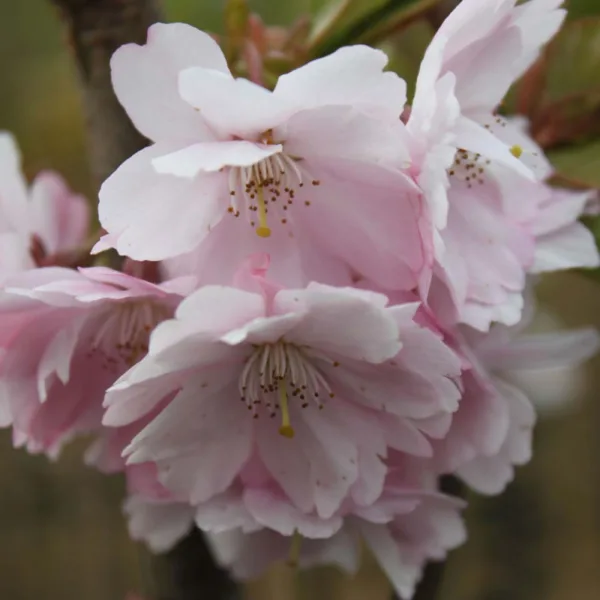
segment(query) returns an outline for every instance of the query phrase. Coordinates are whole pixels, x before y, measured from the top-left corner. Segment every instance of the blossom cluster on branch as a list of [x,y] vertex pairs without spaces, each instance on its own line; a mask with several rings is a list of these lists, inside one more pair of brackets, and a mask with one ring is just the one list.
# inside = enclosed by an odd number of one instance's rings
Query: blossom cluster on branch
[[281,76],[272,90],[233,75],[215,39],[186,24],[153,24],[145,45],[126,45],[116,52],[111,62],[114,91],[136,127],[152,144],[122,164],[101,186],[98,209],[103,236],[88,243],[88,207],[56,174],[40,174],[28,189],[20,172],[18,152],[10,134],[0,137],[0,278],[0,423],[12,427],[15,445],[54,457],[74,435],[93,434],[85,460],[105,473],[124,472],[130,494],[125,504],[131,535],[158,551],[168,550],[194,526],[206,532],[216,556],[238,578],[254,577],[278,559],[303,566],[332,563],[352,572],[357,566],[361,539],[370,548],[401,597],[410,599],[427,560],[439,560],[465,540],[461,501],[439,490],[440,476],[454,474],[479,493],[499,494],[530,455],[535,409],[511,378],[511,372],[580,363],[596,351],[599,339],[593,330],[532,335],[524,331],[532,316],[531,288],[538,273],[600,265],[593,237],[579,221],[595,195],[550,187],[552,168],[522,119],[500,117],[496,111],[511,84],[532,65],[564,19],[561,0],[464,0],[439,29],[423,58],[413,101],[407,106],[405,81],[386,69],[387,55],[367,46],[348,46]]

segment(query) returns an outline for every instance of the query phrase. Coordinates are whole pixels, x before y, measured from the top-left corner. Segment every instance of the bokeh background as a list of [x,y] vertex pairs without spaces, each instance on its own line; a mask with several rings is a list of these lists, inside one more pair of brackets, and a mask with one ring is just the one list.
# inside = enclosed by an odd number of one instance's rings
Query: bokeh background
[[[470,541],[451,556],[441,600],[599,600],[600,589],[600,359],[576,371],[539,374],[534,384],[541,415],[536,435],[534,461],[522,469],[506,493],[498,498],[471,497],[467,517]],[[0,599],[5,600],[123,600],[129,591],[151,596],[154,586],[150,558],[143,547],[129,542],[120,510],[123,488],[119,477],[103,477],[81,465],[81,444],[70,447],[56,463],[12,449],[8,432],[0,432]],[[14,131],[21,145],[28,177],[45,167],[62,171],[75,188],[95,200],[86,158],[83,122],[74,68],[69,57],[59,17],[48,0],[0,0],[0,128]],[[600,185],[600,0],[570,0],[572,32],[555,52],[563,61],[550,75],[549,98],[558,101],[571,97],[570,118],[596,116],[578,133],[560,131],[552,155],[566,180]],[[298,600],[306,598],[379,600],[390,596],[384,578],[367,556],[359,576],[351,580],[328,568],[299,576],[282,566],[248,588],[249,597],[262,600]],[[576,273],[545,278],[540,284],[541,328],[600,324],[600,281]],[[182,20],[217,33],[222,29],[223,0],[165,0],[167,20]],[[420,57],[431,33],[429,26],[418,23],[388,45],[395,54],[394,64],[408,80],[413,82]],[[315,7],[311,0],[254,0],[249,3],[270,24],[286,24]],[[382,0],[370,0],[366,8]]]

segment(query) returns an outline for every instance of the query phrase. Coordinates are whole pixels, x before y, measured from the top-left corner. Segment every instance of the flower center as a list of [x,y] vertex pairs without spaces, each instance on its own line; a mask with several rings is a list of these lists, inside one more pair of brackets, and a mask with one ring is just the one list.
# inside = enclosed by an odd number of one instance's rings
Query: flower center
[[274,418],[280,409],[282,422],[278,432],[284,437],[293,438],[294,432],[290,420],[289,402],[296,400],[302,408],[307,408],[311,402],[322,409],[324,397],[334,397],[331,388],[315,363],[325,359],[306,347],[301,347],[281,340],[275,343],[255,346],[253,352],[247,360],[240,376],[239,387],[241,397],[256,419],[259,415],[258,410],[262,405]]
[[[473,153],[464,149],[458,149],[456,153],[454,162],[448,171],[449,176],[467,184],[467,188],[472,188],[475,184],[484,185],[487,175],[487,168],[493,163],[478,153]],[[515,158],[520,159],[525,152],[520,145],[514,145],[509,148],[511,153]]]
[[[227,211],[237,218],[243,210],[249,222],[260,237],[268,237],[272,234],[268,221],[274,219],[279,220],[284,226],[288,221],[288,212],[294,201],[299,190],[309,183],[317,187],[321,182],[310,177],[298,158],[281,153],[266,158],[250,166],[229,168],[230,205]],[[304,206],[310,206],[310,200],[304,200]]]
[[112,304],[107,310],[102,312],[95,323],[97,329],[93,332],[90,355],[98,353],[104,358],[105,366],[111,370],[115,370],[124,365],[128,368],[138,361],[147,353],[150,334],[157,324],[170,316],[170,312],[166,306],[150,301],[131,301]]
[[468,188],[472,188],[476,184],[482,185],[485,183],[486,167],[490,165],[491,161],[483,157],[479,154],[473,153],[464,149],[458,149],[456,153],[454,162],[448,171],[449,176],[467,184]]

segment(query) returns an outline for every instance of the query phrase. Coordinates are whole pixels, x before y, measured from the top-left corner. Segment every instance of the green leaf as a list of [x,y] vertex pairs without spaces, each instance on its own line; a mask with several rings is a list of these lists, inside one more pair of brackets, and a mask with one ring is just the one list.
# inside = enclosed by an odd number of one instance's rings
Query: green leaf
[[249,8],[247,0],[227,0],[225,6],[224,15],[225,21],[226,43],[226,55],[230,63],[236,60],[243,46],[248,30]]
[[419,0],[409,3],[405,3],[404,8],[398,10],[387,19],[381,22],[364,33],[359,39],[360,42],[367,44],[374,45],[389,36],[400,31],[404,31],[409,26],[421,19],[425,14],[438,4],[440,0]]
[[325,40],[342,21],[350,11],[355,3],[355,0],[332,0],[321,5],[319,9],[315,11],[315,16],[312,21],[312,27],[309,36],[309,46],[314,47],[324,43]]
[[426,20],[419,20],[403,30],[402,35],[396,37],[381,47],[387,52],[390,57],[388,68],[397,73],[407,82],[407,95],[410,103],[414,94],[416,81],[419,71],[422,59],[429,44],[434,34],[433,28]]
[[588,144],[554,150],[549,153],[549,158],[556,168],[558,175],[563,177],[565,181],[570,182],[576,185],[585,186],[595,188],[600,188],[600,140]]
[[597,0],[569,0],[566,4],[568,11],[568,15],[570,19],[578,19],[578,18],[596,15],[600,15],[600,2]]
[[563,28],[549,46],[546,53],[547,70],[546,72],[545,103],[553,102],[563,99],[568,96],[583,95],[587,93],[600,91],[600,17],[569,22]]
[[503,107],[509,112],[513,109],[529,117],[534,138],[546,149],[572,143],[582,143],[600,136],[600,16],[574,21],[569,21],[547,47],[541,58],[525,76],[509,96]]
[[400,29],[404,23],[412,23],[416,17],[422,15],[440,0],[355,0],[347,11],[338,26],[337,31],[318,45],[313,48],[312,56],[324,56],[343,46],[358,43],[366,43],[375,44],[391,33]]

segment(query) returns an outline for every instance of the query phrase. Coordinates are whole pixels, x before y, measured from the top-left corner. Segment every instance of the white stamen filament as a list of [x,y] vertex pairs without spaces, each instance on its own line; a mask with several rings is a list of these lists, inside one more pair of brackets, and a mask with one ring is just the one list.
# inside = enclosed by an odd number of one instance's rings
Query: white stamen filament
[[99,326],[95,331],[91,340],[91,353],[99,353],[104,356],[107,366],[116,365],[121,362],[128,366],[132,365],[144,356],[147,352],[150,333],[158,323],[169,317],[168,307],[149,301],[129,301],[111,305],[99,315],[98,320]]
[[295,434],[290,422],[290,402],[299,401],[301,408],[308,408],[311,399],[319,408],[323,408],[323,400],[327,397],[333,397],[330,386],[315,363],[326,359],[307,348],[281,341],[274,343],[257,346],[247,360],[240,376],[239,387],[241,398],[257,419],[259,406],[264,405],[270,412],[272,418],[276,415],[276,408],[281,410],[282,423],[279,432],[285,437],[292,438]]
[[[268,222],[269,212],[277,214],[275,218],[285,225],[288,221],[288,207],[293,204],[297,190],[309,182],[316,187],[320,182],[311,178],[305,168],[299,165],[299,160],[283,153],[277,153],[247,167],[229,167],[228,184],[230,195],[230,205],[228,212],[238,217],[243,209],[249,222],[260,237],[268,237],[272,234]],[[310,206],[310,201],[304,201],[305,206]],[[241,196],[242,202],[238,201]]]

